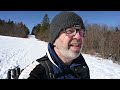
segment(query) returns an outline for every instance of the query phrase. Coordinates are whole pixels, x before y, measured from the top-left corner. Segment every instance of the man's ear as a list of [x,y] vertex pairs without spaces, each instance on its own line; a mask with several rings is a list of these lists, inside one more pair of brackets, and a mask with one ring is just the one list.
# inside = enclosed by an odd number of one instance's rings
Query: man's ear
[[53,44],[54,48],[56,45],[55,41]]

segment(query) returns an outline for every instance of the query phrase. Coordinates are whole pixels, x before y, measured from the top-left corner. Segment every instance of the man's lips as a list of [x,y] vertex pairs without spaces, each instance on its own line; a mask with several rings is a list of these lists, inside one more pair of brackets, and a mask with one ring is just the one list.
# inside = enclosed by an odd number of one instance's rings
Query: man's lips
[[73,44],[70,44],[70,46],[76,48],[80,48],[81,46],[80,42],[79,44],[77,43]]
[[81,46],[81,43],[73,43],[71,44],[70,45],[70,46],[74,46],[78,47]]

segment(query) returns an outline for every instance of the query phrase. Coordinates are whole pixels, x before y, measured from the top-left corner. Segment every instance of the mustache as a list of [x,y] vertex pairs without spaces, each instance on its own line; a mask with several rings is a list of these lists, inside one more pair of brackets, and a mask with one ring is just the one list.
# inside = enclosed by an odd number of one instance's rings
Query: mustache
[[72,40],[70,44],[70,45],[74,45],[72,44],[76,45],[80,45],[82,43],[79,39],[79,41],[75,39],[76,40]]

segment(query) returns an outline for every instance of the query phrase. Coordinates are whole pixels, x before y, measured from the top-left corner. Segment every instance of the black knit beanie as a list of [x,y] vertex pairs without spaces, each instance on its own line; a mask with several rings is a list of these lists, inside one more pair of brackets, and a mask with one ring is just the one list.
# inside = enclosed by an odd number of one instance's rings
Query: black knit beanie
[[61,30],[65,28],[72,27],[75,25],[80,25],[81,27],[81,28],[85,29],[83,22],[83,21],[80,16],[73,12],[70,12],[65,11],[61,12],[57,15],[55,16],[51,22],[50,27],[50,34],[49,41],[52,45],[58,36]]

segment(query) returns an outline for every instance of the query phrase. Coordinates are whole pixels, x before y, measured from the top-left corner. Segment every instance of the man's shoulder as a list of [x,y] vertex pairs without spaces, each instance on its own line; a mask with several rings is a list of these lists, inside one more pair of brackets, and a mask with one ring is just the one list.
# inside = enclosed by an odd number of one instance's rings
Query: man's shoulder
[[32,62],[32,63],[28,65],[22,70],[20,75],[19,78],[20,79],[28,79],[30,75],[31,72],[38,66],[39,66],[39,62],[35,61]]
[[78,58],[76,58],[74,62],[77,63],[81,64],[82,65],[87,65],[85,60],[82,54],[80,54]]
[[49,60],[48,56],[46,55],[44,55],[44,56],[36,60],[37,62],[46,61],[44,60]]

